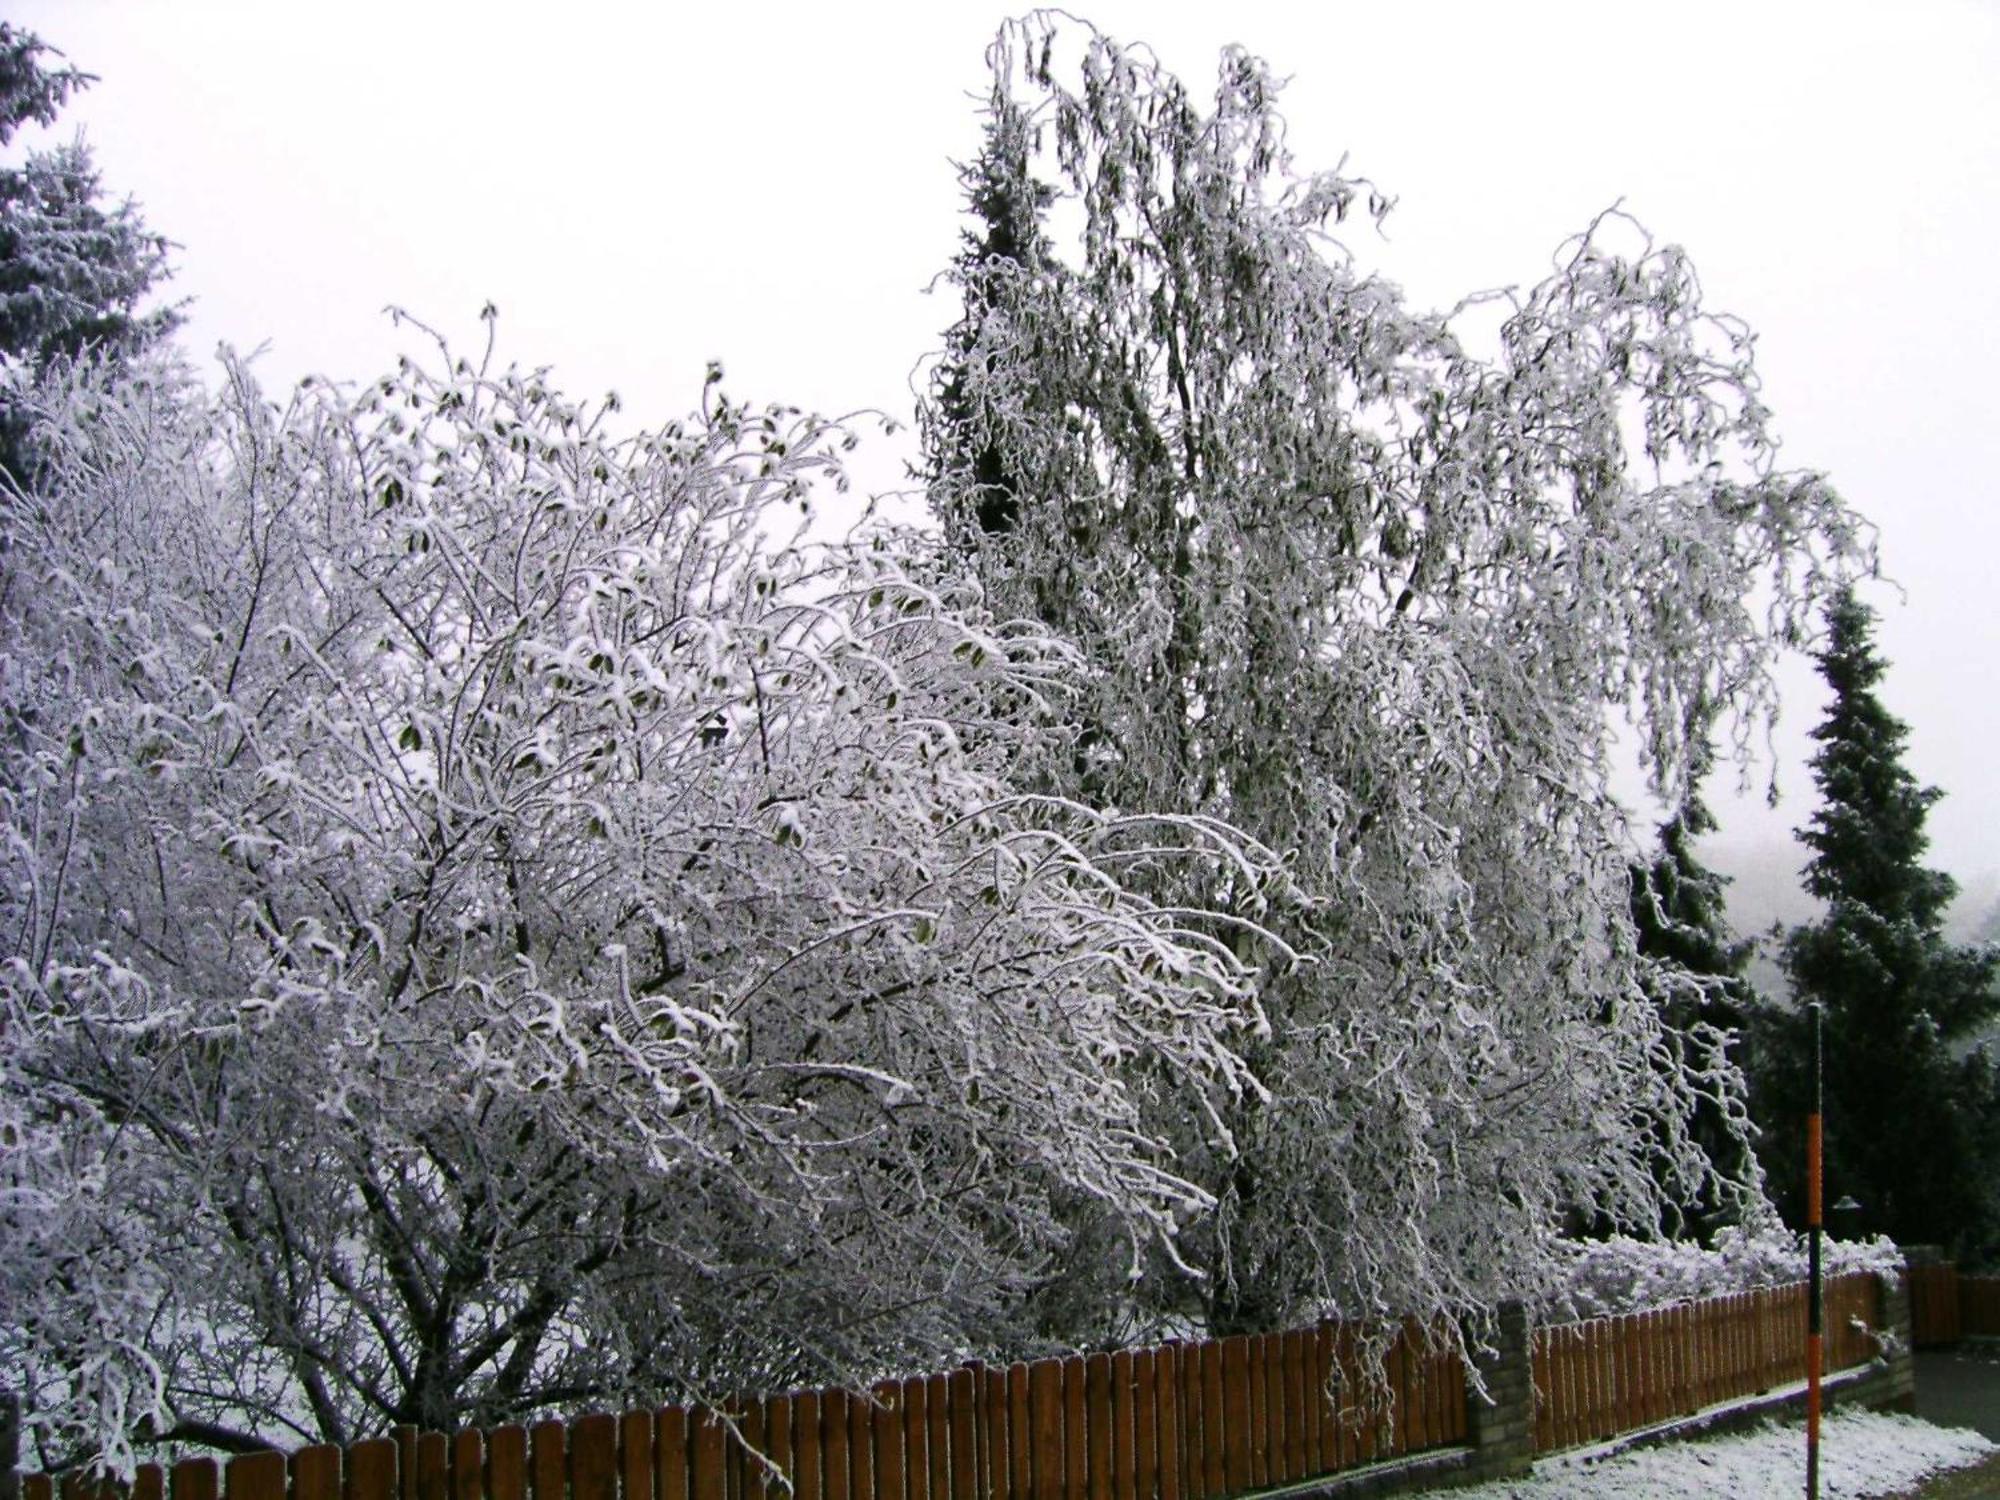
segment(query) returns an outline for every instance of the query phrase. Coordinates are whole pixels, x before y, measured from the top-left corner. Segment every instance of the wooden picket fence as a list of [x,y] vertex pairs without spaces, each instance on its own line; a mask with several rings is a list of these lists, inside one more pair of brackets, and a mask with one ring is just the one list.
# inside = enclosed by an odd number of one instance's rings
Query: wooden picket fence
[[1908,1272],[1911,1293],[1913,1341],[1919,1348],[1954,1343],[1965,1337],[2000,1337],[2000,1276],[1963,1275],[1952,1262],[1912,1265]]
[[676,1407],[450,1434],[412,1430],[355,1445],[252,1454],[141,1467],[130,1489],[23,1475],[24,1500],[369,1500],[782,1500],[788,1483],[792,1500],[1213,1500],[1467,1441],[1466,1382],[1460,1358],[1429,1347],[1411,1321],[1395,1330],[1380,1384],[1365,1381],[1357,1329],[1333,1322],[1289,1332],[998,1366],[974,1364],[943,1374],[880,1383],[867,1393],[830,1389],[735,1401],[722,1409]]
[[[1538,1328],[1532,1341],[1537,1450],[1548,1451],[1584,1444],[1692,1414],[1710,1405],[1757,1394],[1804,1378],[1808,1288],[1802,1282],[1644,1312]],[[1825,1287],[1825,1369],[1830,1372],[1867,1362],[1878,1350],[1868,1330],[1882,1327],[1878,1285],[1872,1274],[1831,1277]]]

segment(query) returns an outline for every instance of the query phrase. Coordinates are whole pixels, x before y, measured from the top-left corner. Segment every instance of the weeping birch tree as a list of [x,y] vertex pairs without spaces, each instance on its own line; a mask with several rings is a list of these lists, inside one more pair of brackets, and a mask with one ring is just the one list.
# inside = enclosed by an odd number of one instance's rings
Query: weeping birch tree
[[[1698,1105],[1741,1126],[1740,1084],[1711,1032],[1668,1032],[1647,994],[1629,912],[1630,833],[1607,785],[1623,720],[1663,801],[1676,806],[1713,727],[1747,736],[1774,707],[1769,668],[1867,546],[1858,523],[1818,475],[1779,472],[1744,325],[1706,309],[1689,259],[1613,211],[1564,244],[1541,285],[1421,313],[1334,237],[1388,207],[1363,179],[1294,169],[1267,66],[1231,49],[1206,105],[1143,51],[1046,13],[1005,27],[994,45],[983,151],[964,174],[973,227],[950,274],[964,309],[933,369],[924,416],[931,495],[951,545],[974,561],[996,610],[1045,623],[1076,643],[1090,665],[1080,736],[1034,768],[1044,786],[1128,809],[1171,808],[1230,820],[1288,856],[1313,902],[1287,931],[1312,962],[1263,985],[1273,1032],[1251,1056],[1269,1090],[1232,1113],[1235,1156],[1187,1148],[1220,1206],[1201,1229],[1206,1313],[1217,1328],[1261,1326],[1327,1299],[1353,1310],[1473,1309],[1534,1290],[1553,1270],[1566,1217],[1653,1230],[1669,1200],[1711,1192],[1713,1170],[1688,1130]],[[1259,912],[1259,893],[1225,870],[1170,875],[1162,897]]]

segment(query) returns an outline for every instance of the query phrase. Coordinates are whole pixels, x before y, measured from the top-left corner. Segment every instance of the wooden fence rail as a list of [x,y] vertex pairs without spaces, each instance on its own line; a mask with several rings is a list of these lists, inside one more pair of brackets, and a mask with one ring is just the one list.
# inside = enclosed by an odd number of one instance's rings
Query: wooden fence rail
[[1394,1331],[1380,1390],[1363,1379],[1358,1330],[1334,1322],[1288,1332],[997,1366],[972,1364],[947,1373],[885,1382],[864,1393],[830,1389],[740,1400],[720,1409],[672,1407],[451,1434],[400,1429],[394,1437],[335,1447],[141,1467],[128,1490],[84,1480],[22,1476],[27,1500],[452,1500],[782,1500],[788,1486],[792,1500],[1212,1500],[1467,1441],[1466,1378],[1458,1356],[1430,1349],[1413,1321]]
[[[1801,1283],[1649,1311],[1537,1329],[1532,1344],[1537,1449],[1543,1452],[1588,1443],[1697,1412],[1706,1406],[1764,1392],[1804,1378],[1807,1288]],[[1829,1372],[1867,1362],[1878,1350],[1869,1330],[1883,1326],[1876,1278],[1864,1274],[1830,1278],[1826,1285],[1825,1366]]]
[[2000,1276],[1962,1274],[1952,1262],[1917,1264],[1908,1269],[1912,1306],[1913,1341],[1919,1348],[1953,1343],[1964,1337],[2000,1337]]

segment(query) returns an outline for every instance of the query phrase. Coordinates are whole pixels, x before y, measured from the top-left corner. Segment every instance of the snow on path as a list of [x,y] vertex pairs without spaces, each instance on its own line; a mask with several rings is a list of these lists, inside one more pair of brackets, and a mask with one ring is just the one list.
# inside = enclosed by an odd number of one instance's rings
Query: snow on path
[[[1561,1455],[1536,1462],[1532,1479],[1492,1483],[1450,1492],[1454,1500],[1568,1500],[1574,1496],[1605,1500],[1795,1500],[1804,1493],[1804,1434],[1802,1421],[1780,1425],[1770,1423],[1746,1433],[1607,1455],[1601,1449]],[[1820,1477],[1823,1500],[1849,1500],[1898,1492],[1934,1473],[1971,1464],[1996,1451],[1996,1445],[1971,1430],[1935,1426],[1912,1417],[1857,1410],[1834,1413],[1822,1430]]]

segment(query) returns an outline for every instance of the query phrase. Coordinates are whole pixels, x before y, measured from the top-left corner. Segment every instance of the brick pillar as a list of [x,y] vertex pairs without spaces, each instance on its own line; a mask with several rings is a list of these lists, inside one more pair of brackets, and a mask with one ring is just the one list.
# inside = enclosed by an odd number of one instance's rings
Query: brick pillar
[[1484,1397],[1468,1392],[1468,1432],[1473,1451],[1473,1473],[1485,1479],[1526,1477],[1534,1455],[1534,1399],[1529,1325],[1524,1304],[1509,1301],[1498,1308],[1495,1351],[1478,1359],[1477,1367],[1485,1387]]

